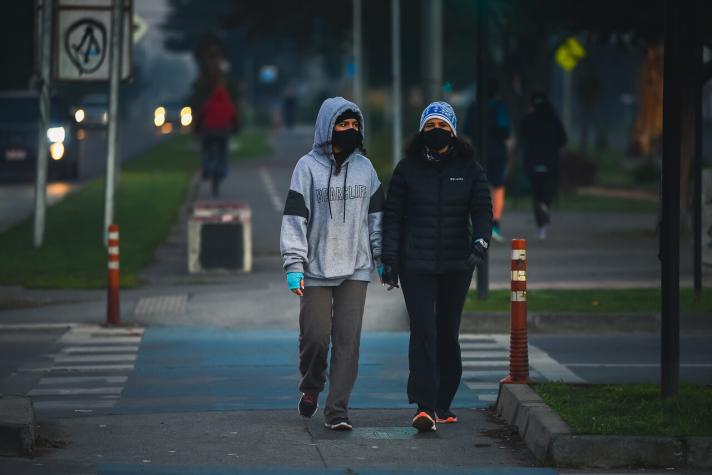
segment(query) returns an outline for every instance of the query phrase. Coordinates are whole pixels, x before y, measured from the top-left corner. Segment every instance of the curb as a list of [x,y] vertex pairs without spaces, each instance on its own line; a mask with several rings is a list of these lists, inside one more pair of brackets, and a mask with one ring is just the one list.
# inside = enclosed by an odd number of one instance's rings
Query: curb
[[29,397],[17,396],[0,396],[0,456],[14,456],[23,455],[27,456],[32,454],[35,448],[35,415],[32,402]]
[[560,467],[605,468],[647,467],[652,468],[712,468],[712,437],[688,437],[682,438],[647,436],[621,436],[575,435],[569,425],[527,385],[519,384],[500,385],[496,407],[497,413],[515,427],[529,449],[540,461]]
[[[630,313],[626,314],[610,313],[536,313],[530,312],[527,317],[527,332],[532,333],[578,333],[583,332],[601,333],[658,332],[660,328],[660,315],[647,313]],[[463,331],[479,333],[510,333],[510,316],[508,312],[486,313],[464,312],[462,316],[462,325]],[[693,314],[681,315],[681,332],[686,333],[712,333],[712,323],[708,316]]]

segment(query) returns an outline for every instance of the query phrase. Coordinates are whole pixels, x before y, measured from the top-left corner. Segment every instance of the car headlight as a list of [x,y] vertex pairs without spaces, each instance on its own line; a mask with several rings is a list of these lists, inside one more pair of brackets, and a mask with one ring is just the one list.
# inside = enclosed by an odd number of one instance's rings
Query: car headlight
[[52,127],[47,130],[47,137],[50,142],[55,143],[63,143],[65,139],[66,132],[64,127],[60,126],[61,127]]
[[79,123],[83,122],[85,118],[85,114],[86,115],[84,110],[80,108],[75,111],[74,116],[76,122]]
[[64,155],[65,150],[64,145],[60,142],[56,142],[51,144],[50,149],[49,148],[51,158],[56,161],[61,159]]
[[159,127],[163,126],[166,121],[166,110],[164,107],[160,106],[154,110],[154,126]]

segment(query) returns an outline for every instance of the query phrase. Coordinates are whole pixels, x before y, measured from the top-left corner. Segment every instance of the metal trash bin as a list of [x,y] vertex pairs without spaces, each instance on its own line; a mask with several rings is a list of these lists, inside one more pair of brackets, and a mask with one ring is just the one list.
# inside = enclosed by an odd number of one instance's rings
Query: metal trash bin
[[214,271],[239,271],[250,272],[252,268],[252,247],[251,210],[248,204],[240,202],[216,201],[204,201],[195,203],[193,214],[188,223],[188,273],[194,273]]

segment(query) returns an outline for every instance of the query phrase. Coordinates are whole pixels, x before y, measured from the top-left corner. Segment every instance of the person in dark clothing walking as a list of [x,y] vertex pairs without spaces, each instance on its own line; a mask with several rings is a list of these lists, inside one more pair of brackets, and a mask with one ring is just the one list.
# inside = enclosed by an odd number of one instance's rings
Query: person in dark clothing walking
[[531,182],[533,197],[534,214],[538,229],[538,239],[546,239],[546,227],[550,222],[549,208],[552,200],[557,192],[560,148],[566,144],[567,136],[559,118],[553,108],[546,95],[542,92],[535,92],[531,99],[531,110],[523,117],[520,127],[520,141],[523,161],[526,172]]
[[[505,102],[499,96],[499,81],[495,78],[489,78],[487,85],[488,98],[487,102],[486,137],[486,172],[491,188],[491,194],[493,206],[493,225],[492,238],[499,242],[503,241],[500,224],[504,210],[505,200],[505,186],[509,157],[507,142],[510,137],[510,121]],[[468,109],[464,129],[464,135],[470,138],[473,143],[478,143],[479,128],[478,121],[478,102],[473,102]]]
[[461,315],[474,268],[484,259],[490,241],[492,226],[492,207],[487,179],[481,166],[475,161],[472,147],[457,136],[456,117],[451,106],[443,102],[436,102],[429,105],[421,115],[420,130],[407,148],[405,158],[398,163],[392,177],[384,209],[383,244],[382,260],[384,265],[383,283],[391,287],[401,284],[410,321],[409,365],[410,371],[407,390],[409,401],[419,406],[411,424],[420,431],[435,430],[436,421],[442,423],[457,422],[457,417],[449,409],[460,383],[462,368],[459,343],[459,330]]

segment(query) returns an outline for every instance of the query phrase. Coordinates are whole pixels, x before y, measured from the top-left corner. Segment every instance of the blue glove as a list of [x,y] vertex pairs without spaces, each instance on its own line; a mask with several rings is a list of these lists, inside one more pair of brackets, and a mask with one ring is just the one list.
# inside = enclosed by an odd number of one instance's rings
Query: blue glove
[[384,270],[385,268],[383,264],[377,266],[377,271],[380,278],[382,279],[384,274]]
[[290,290],[294,290],[303,289],[302,284],[304,277],[303,273],[299,272],[287,272],[287,283]]

